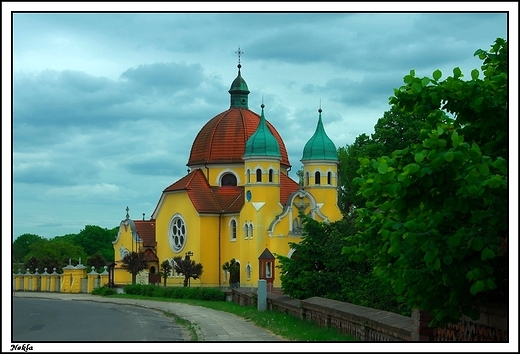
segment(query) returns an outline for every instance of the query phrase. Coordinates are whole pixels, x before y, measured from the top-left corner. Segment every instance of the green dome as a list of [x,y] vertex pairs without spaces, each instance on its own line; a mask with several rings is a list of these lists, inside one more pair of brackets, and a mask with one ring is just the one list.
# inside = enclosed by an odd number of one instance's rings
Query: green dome
[[250,157],[263,156],[267,156],[281,158],[280,149],[278,142],[275,137],[271,132],[268,127],[264,115],[264,105],[262,104],[261,118],[258,126],[256,130],[249,138],[246,143],[245,148],[244,158]]
[[326,135],[323,125],[321,115],[321,107],[318,111],[319,115],[318,125],[314,134],[309,140],[306,144],[303,151],[303,156],[301,161],[310,160],[330,160],[337,161],[338,159],[337,151],[335,146],[331,139]]
[[245,81],[241,76],[240,70],[241,66],[239,63],[238,68],[238,75],[232,83],[229,92],[231,96],[230,108],[248,108],[248,95],[250,92],[247,85]]

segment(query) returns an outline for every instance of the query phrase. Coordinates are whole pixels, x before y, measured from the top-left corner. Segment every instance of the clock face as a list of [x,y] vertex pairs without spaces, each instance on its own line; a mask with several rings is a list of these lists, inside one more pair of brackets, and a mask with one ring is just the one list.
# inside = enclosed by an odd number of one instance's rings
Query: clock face
[[246,193],[246,199],[248,202],[251,201],[252,195],[252,193],[249,189]]

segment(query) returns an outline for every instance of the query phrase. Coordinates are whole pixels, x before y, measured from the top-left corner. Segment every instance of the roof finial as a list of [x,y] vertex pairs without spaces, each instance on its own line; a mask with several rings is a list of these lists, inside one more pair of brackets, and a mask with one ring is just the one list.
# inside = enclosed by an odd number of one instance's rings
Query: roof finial
[[129,210],[129,208],[127,205],[126,210],[127,213],[126,214],[126,219],[129,219],[129,212],[128,214]]
[[320,99],[319,110],[317,111],[321,114],[322,113],[321,104],[321,97]]
[[261,108],[263,109],[265,107],[264,102],[264,96],[262,93],[262,99]]
[[238,49],[239,50],[234,53],[238,54],[238,64],[237,66],[239,70],[239,74],[240,74],[241,64],[240,62],[241,54],[245,54],[241,50],[239,45]]

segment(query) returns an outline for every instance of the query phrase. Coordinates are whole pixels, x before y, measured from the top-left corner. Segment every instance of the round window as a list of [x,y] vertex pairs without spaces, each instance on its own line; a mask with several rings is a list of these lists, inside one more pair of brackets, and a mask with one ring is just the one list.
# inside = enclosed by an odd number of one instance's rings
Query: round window
[[185,245],[186,241],[186,226],[184,221],[179,215],[175,215],[170,222],[169,233],[169,242],[171,249],[175,252],[180,252]]

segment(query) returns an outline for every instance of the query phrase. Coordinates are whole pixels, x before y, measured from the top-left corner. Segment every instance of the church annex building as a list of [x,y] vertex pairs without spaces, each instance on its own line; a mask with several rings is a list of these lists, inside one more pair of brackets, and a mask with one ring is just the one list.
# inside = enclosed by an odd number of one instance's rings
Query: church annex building
[[[320,108],[315,130],[304,147],[301,160],[303,167],[303,187],[287,175],[291,167],[284,142],[274,126],[265,119],[263,103],[260,114],[250,111],[248,101],[249,88],[241,75],[239,58],[238,75],[230,86],[230,108],[209,120],[201,129],[193,142],[187,164],[189,173],[163,190],[149,220],[131,220],[127,209],[126,218],[121,221],[117,238],[113,243],[115,255],[114,283],[118,285],[131,284],[131,274],[121,268],[123,256],[132,250],[144,252],[148,262],[147,269],[137,276],[137,282],[148,283],[149,279],[156,279],[162,262],[168,260],[173,263],[173,257],[189,255],[194,262],[203,264],[203,273],[199,280],[191,280],[191,286],[227,286],[231,282],[242,287],[257,287],[259,279],[266,279],[269,288],[281,286],[275,255],[291,256],[293,252],[288,242],[298,243],[302,236],[301,223],[298,215],[302,212],[321,222],[332,222],[343,218],[338,205],[338,161],[336,147],[324,130]],[[222,265],[234,258],[240,264],[240,271],[233,279],[222,269]],[[170,286],[182,286],[183,276],[172,271],[166,282]]]

